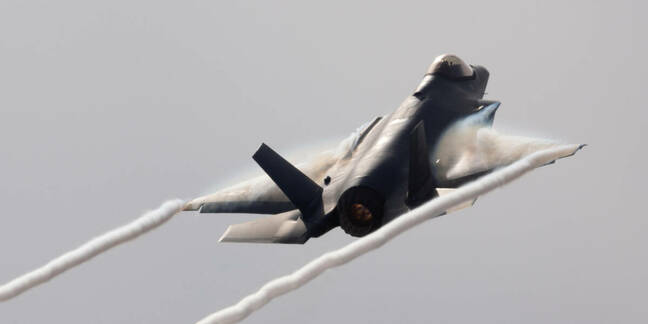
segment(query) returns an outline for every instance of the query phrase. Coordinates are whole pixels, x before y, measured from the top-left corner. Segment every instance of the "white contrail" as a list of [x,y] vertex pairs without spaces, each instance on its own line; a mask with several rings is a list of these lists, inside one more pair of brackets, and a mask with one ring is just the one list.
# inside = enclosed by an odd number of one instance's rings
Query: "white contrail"
[[111,248],[127,241],[131,240],[148,231],[162,224],[167,221],[184,207],[184,201],[176,199],[165,202],[158,208],[148,212],[130,223],[98,236],[79,247],[56,258],[39,268],[23,275],[1,286],[0,287],[0,301],[5,301],[14,297],[29,289],[47,281],[67,270],[82,263]]
[[240,321],[278,296],[285,294],[302,286],[328,269],[342,265],[370,251],[378,248],[399,234],[429,219],[437,217],[445,211],[454,206],[465,201],[473,199],[509,182],[535,168],[546,164],[559,158],[573,154],[583,146],[569,145],[565,145],[536,152],[513,163],[462,187],[451,193],[433,200],[397,218],[371,234],[357,240],[340,249],[326,253],[289,275],[272,280],[263,286],[256,292],[244,298],[234,305],[221,310],[206,317],[197,324],[226,323],[234,323]]

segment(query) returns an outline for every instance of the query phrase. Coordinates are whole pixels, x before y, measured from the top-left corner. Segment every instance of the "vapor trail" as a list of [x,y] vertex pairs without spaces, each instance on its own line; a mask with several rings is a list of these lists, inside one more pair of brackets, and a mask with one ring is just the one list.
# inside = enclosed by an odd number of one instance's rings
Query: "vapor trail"
[[14,297],[29,289],[47,281],[69,269],[80,264],[113,247],[130,240],[159,226],[167,221],[184,207],[184,201],[176,199],[165,202],[158,208],[148,212],[131,222],[94,238],[81,246],[56,258],[39,268],[23,275],[1,286],[0,287],[0,301],[5,301]]
[[460,203],[476,198],[521,176],[532,169],[546,164],[559,158],[573,154],[583,146],[571,145],[564,145],[536,152],[494,172],[466,185],[451,193],[433,200],[397,218],[376,231],[337,250],[326,253],[310,262],[291,274],[273,280],[267,283],[256,292],[244,298],[234,305],[223,309],[200,320],[197,324],[226,323],[234,323],[240,321],[275,298],[301,287],[328,269],[342,265],[368,252],[378,248],[401,233],[427,220],[440,216],[443,212]]

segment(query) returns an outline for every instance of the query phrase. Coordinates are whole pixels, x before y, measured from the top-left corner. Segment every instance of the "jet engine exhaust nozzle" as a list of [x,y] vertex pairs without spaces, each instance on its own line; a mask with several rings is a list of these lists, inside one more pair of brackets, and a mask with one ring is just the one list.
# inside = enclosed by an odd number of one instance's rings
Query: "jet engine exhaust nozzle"
[[349,189],[343,193],[338,202],[338,214],[340,227],[347,233],[353,236],[359,237],[367,235],[381,226],[384,212],[384,200],[380,194],[371,188],[364,186],[357,186]]

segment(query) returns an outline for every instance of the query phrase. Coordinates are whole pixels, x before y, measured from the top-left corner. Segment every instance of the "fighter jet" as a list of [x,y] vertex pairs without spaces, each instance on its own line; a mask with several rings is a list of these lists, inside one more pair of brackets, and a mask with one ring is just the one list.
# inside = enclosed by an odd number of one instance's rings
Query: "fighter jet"
[[[202,213],[250,213],[271,215],[253,221],[229,226],[221,238],[221,242],[303,243],[313,237],[318,237],[339,226],[348,234],[359,237],[369,234],[403,213],[448,192],[493,170],[497,165],[477,166],[456,161],[446,162],[444,155],[439,158],[437,148],[443,135],[461,120],[485,127],[491,126],[500,102],[483,99],[489,76],[488,70],[481,66],[467,64],[456,55],[444,54],[435,59],[416,88],[392,114],[377,117],[362,127],[335,153],[325,153],[317,157],[314,162],[297,167],[283,158],[266,144],[262,144],[252,157],[268,176],[247,182],[192,200],[186,205],[185,210],[198,210]],[[464,166],[462,172],[450,172],[447,163]],[[468,201],[452,209],[471,206],[475,201]]]

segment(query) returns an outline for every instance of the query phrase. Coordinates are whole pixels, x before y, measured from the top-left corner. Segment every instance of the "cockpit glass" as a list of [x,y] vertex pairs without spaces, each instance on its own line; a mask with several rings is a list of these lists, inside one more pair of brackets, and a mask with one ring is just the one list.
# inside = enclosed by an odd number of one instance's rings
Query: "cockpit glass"
[[474,77],[474,72],[472,68],[457,56],[450,54],[444,54],[436,58],[428,70],[427,74],[438,75],[454,80],[461,79],[468,79]]

